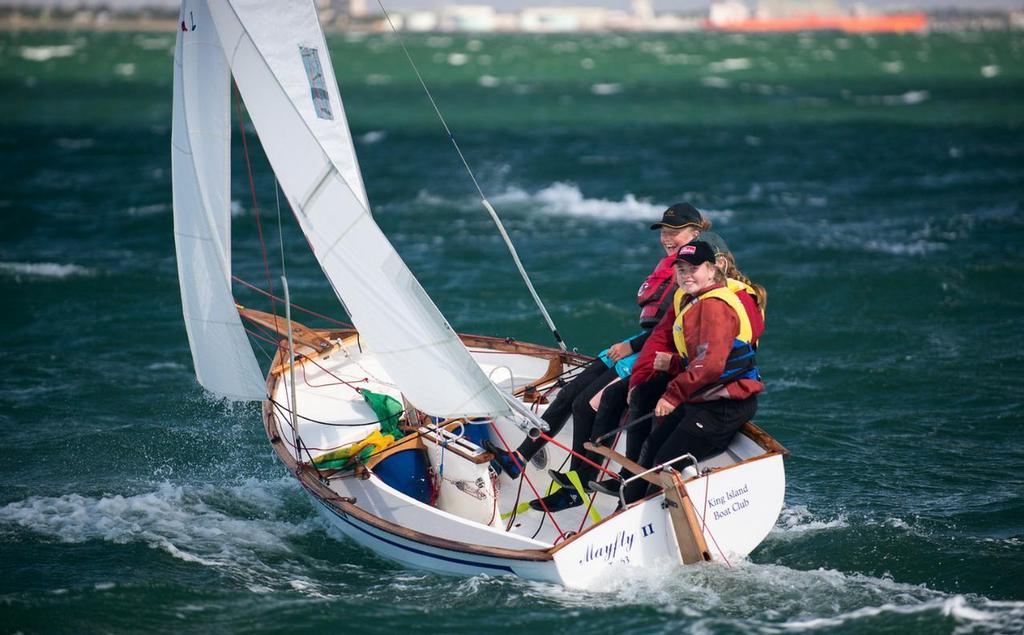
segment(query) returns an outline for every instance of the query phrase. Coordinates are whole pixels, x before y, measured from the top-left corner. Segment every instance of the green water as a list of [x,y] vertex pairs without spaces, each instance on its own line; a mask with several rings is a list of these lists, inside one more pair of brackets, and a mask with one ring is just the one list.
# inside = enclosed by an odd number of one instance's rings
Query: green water
[[[633,294],[660,251],[647,226],[666,205],[685,198],[707,212],[749,276],[769,288],[768,326],[760,353],[767,389],[756,420],[789,448],[787,502],[777,528],[747,562],[616,576],[602,592],[581,592],[502,578],[445,578],[396,568],[334,535],[269,452],[255,407],[218,403],[195,384],[180,309],[170,224],[170,92],[173,34],[7,33],[0,35],[0,289],[6,301],[0,316],[0,430],[0,632],[62,632],[367,630],[547,632],[1020,632],[1024,626],[1024,538],[1021,327],[1024,226],[1024,34],[1008,33],[857,37],[832,34],[763,36],[696,35],[418,36],[408,44],[485,191],[497,206],[559,328],[571,345],[591,354],[634,328]],[[547,343],[549,336],[398,46],[389,36],[336,36],[328,39],[375,217],[446,316],[459,330]],[[264,274],[238,134],[234,135],[235,273],[258,284]],[[302,305],[344,318],[295,227],[283,227],[293,297]],[[253,153],[258,200],[270,239],[278,239],[273,178],[258,148]],[[260,308],[258,296],[238,288],[239,301]]]

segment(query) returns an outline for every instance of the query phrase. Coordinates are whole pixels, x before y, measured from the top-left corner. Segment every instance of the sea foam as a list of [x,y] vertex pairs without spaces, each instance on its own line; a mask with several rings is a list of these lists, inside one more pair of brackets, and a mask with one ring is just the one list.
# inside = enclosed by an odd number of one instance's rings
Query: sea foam
[[[266,561],[282,559],[292,553],[291,540],[319,529],[322,522],[317,517],[284,520],[276,517],[285,504],[288,491],[296,487],[290,476],[274,481],[251,480],[232,486],[190,486],[161,483],[154,490],[131,495],[115,494],[87,496],[74,493],[56,497],[35,496],[0,507],[0,535],[6,541],[16,540],[19,531],[28,531],[59,542],[68,543],[102,541],[114,544],[143,544],[184,562],[215,568],[250,585],[297,589],[293,583],[303,568],[292,562],[288,567],[271,567]],[[308,595],[319,595],[311,585]]]
[[[528,206],[530,210],[548,215],[583,217],[601,220],[617,220],[658,219],[669,203],[653,203],[628,192],[624,193],[620,200],[586,197],[576,184],[565,182],[556,182],[535,192],[513,187],[491,198],[494,203],[515,207]],[[705,216],[717,222],[729,219],[734,213],[730,210],[702,210]]]
[[806,506],[783,507],[776,525],[771,534],[772,537],[786,539],[812,532],[844,528],[848,526],[847,518],[841,514],[834,518],[825,520],[815,517]]
[[43,62],[58,58],[69,57],[75,54],[76,50],[76,46],[72,44],[60,44],[62,45],[39,46],[22,46],[19,51],[21,57],[26,60],[38,62]]
[[88,268],[73,264],[46,263],[10,262],[0,262],[0,274],[5,274],[19,279],[24,278],[62,279],[75,276],[85,277],[95,275],[94,271]]

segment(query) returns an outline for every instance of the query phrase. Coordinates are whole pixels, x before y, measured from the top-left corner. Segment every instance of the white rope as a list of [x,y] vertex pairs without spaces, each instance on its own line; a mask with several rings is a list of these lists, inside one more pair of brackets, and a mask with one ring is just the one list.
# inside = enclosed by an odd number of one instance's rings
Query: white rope
[[511,254],[515,264],[530,294],[537,305],[548,327],[562,351],[568,350],[553,321],[536,291],[520,259],[518,254],[497,213],[483,192],[474,174],[431,93],[403,41],[388,12],[384,6],[382,0],[377,1],[426,95],[474,185],[480,197],[483,206],[487,210],[498,229]]

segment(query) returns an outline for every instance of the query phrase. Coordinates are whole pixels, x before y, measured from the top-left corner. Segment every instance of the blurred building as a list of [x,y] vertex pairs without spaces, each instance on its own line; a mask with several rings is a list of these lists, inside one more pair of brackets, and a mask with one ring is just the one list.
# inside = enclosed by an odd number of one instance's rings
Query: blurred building
[[712,3],[705,26],[713,30],[748,32],[775,32],[821,30],[832,30],[848,32],[920,32],[928,29],[928,16],[920,12],[878,15],[869,13],[862,8],[848,14],[842,10],[837,0],[760,0],[753,15],[747,4],[738,0],[723,0]]
[[757,18],[762,19],[790,18],[800,16],[836,16],[844,14],[837,0],[759,0],[756,11]]

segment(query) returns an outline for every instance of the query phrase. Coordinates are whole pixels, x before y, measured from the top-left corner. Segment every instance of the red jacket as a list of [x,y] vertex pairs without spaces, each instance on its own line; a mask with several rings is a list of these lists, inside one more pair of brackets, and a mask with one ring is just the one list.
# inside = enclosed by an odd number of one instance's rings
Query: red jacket
[[[711,298],[698,303],[684,316],[688,365],[684,370],[673,340],[674,312],[667,312],[652,332],[634,365],[631,377],[631,386],[639,385],[655,374],[653,364],[657,351],[670,352],[674,356],[669,372],[674,375],[663,397],[675,406],[690,401],[708,401],[725,398],[743,399],[763,391],[763,384],[757,380],[745,379],[731,382],[723,388],[695,396],[692,395],[702,388],[717,381],[723,372],[734,341],[739,333],[739,320],[731,308],[724,302]],[[751,322],[752,338],[755,344],[764,330],[764,322],[753,298],[745,292],[737,292]]]

